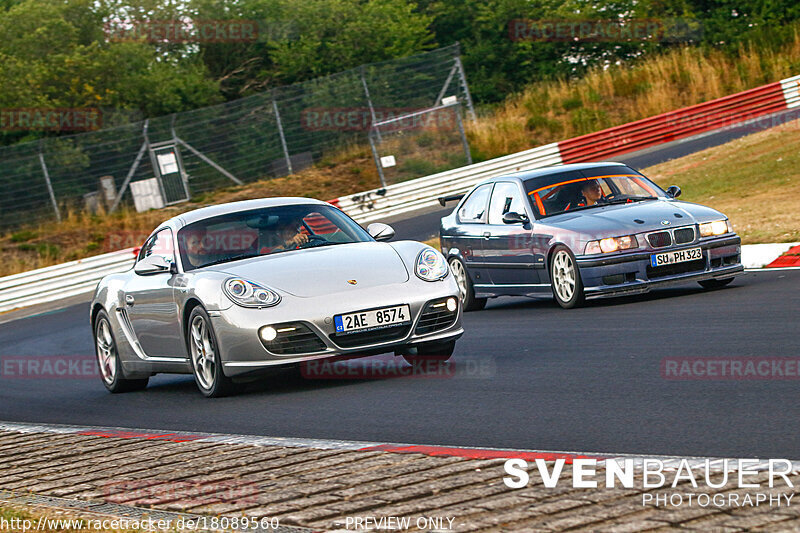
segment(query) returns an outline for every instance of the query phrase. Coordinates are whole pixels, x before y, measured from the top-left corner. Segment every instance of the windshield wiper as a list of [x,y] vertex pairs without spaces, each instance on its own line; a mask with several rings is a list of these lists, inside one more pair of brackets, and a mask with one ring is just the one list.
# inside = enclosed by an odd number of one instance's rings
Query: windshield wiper
[[599,201],[596,205],[610,205],[614,204],[634,202],[648,200],[654,200],[658,198],[654,196],[624,196],[626,197],[615,198],[611,200]]
[[241,254],[220,259],[204,264],[203,267],[215,265],[228,262],[250,258],[257,257],[261,254],[254,254],[248,253],[250,254]]

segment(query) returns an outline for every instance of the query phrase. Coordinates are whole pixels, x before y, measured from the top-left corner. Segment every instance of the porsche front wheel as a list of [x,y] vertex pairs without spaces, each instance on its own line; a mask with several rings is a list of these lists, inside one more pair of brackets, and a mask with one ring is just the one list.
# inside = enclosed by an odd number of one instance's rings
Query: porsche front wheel
[[234,392],[235,387],[231,379],[224,375],[216,337],[209,316],[203,308],[198,306],[193,309],[190,315],[188,329],[188,344],[192,368],[196,383],[201,393],[208,398],[225,396]]

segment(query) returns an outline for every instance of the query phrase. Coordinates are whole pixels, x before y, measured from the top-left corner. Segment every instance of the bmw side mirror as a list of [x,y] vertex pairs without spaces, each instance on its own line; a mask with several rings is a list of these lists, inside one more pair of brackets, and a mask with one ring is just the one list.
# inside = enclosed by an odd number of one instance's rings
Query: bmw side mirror
[[[150,275],[154,274],[172,272],[174,263],[172,262],[168,262],[163,256],[157,255],[152,255],[139,260],[134,267],[134,273],[141,275]],[[177,271],[177,266],[174,266],[175,270]]]
[[521,213],[513,212],[508,212],[504,214],[502,219],[504,224],[523,224],[529,221],[527,215]]
[[386,224],[380,223],[371,223],[367,228],[367,232],[377,241],[387,241],[392,239],[395,235],[394,229],[390,226]]
[[666,190],[667,195],[671,197],[672,198],[676,198],[680,196],[681,194],[681,189],[677,186],[674,185],[669,187]]

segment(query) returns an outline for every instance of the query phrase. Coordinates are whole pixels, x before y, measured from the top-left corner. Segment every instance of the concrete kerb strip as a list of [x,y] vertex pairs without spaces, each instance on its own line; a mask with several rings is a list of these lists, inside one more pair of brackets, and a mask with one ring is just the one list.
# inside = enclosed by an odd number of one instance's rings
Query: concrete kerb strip
[[[677,482],[681,460],[702,469],[707,460],[714,480],[723,479],[723,459],[625,455],[417,445],[358,441],[268,437],[196,432],[0,422],[0,446],[4,461],[0,463],[0,501],[101,512],[117,516],[161,516],[176,519],[181,516],[277,517],[284,531],[366,531],[354,519],[366,516],[374,521],[384,517],[453,518],[453,528],[409,527],[419,531],[556,531],[578,527],[593,531],[639,530],[676,527],[715,528],[729,523],[739,530],[765,520],[800,529],[800,506],[790,507],[792,487],[761,488],[759,495],[769,498],[769,513],[763,513],[767,504],[714,506],[707,508],[700,502],[683,507],[665,504],[665,498],[697,496],[704,490],[685,482],[653,489],[641,484],[644,474],[640,469],[647,458],[662,460],[665,474],[673,470]],[[597,476],[608,475],[610,462],[632,461],[637,467],[636,479],[641,483],[630,488],[615,487],[576,488],[577,475],[565,467],[558,486],[545,487],[533,464],[538,458],[555,470],[558,458],[574,465],[581,458],[597,460]],[[503,484],[505,458],[523,459],[530,464],[530,483],[517,490]],[[217,487],[226,485],[256,488],[252,496],[237,496],[209,503],[202,492],[180,492],[180,487]],[[721,488],[708,488],[702,497],[727,498],[744,493],[727,474]],[[747,467],[760,482],[767,480],[767,461]],[[800,462],[793,462],[790,477],[796,488],[800,483]],[[774,497],[786,503],[772,507]]]
[[[369,452],[383,452],[401,454],[419,454],[434,457],[457,457],[476,460],[520,458],[528,460],[543,459],[548,462],[564,458],[568,464],[579,458],[596,458],[599,464],[610,461],[621,463],[632,459],[636,468],[640,470],[645,460],[663,460],[665,470],[676,469],[684,459],[692,466],[702,466],[708,460],[712,470],[722,472],[726,460],[731,471],[730,463],[741,460],[752,461],[754,458],[729,458],[633,454],[625,453],[530,450],[521,449],[442,446],[398,443],[300,438],[153,430],[113,427],[79,426],[48,424],[35,424],[0,421],[0,431],[23,433],[45,433],[90,436],[110,438],[151,440],[173,442],[197,442],[265,447],[308,448],[312,449]],[[764,471],[768,469],[768,462],[765,460],[748,467],[749,471]],[[792,461],[792,473],[800,473],[800,461]]]

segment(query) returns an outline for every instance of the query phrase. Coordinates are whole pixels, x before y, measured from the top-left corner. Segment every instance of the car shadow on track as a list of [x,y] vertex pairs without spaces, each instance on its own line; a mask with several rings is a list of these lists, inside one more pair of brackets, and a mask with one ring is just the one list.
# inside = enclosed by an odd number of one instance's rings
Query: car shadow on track
[[[406,378],[415,379],[438,378],[443,376],[450,377],[458,368],[456,363],[435,363],[420,367],[414,367],[404,362],[402,358],[387,354],[373,356],[329,363],[322,359],[315,367],[277,369],[239,384],[236,396],[297,394],[327,390],[342,389],[349,386],[357,386],[366,383]],[[195,394],[201,399],[193,379],[188,376],[178,377],[170,375],[168,381],[158,378],[147,387],[145,394]]]
[[[588,300],[584,303],[583,308],[614,307],[653,301],[665,300],[701,294],[709,294],[738,289],[735,281],[732,285],[716,289],[705,289],[699,286],[671,287],[655,289],[646,293],[625,296],[601,298]],[[550,309],[561,310],[553,298],[544,298],[538,299],[522,297],[502,297],[495,299],[490,299],[486,309],[482,312],[519,309]]]

